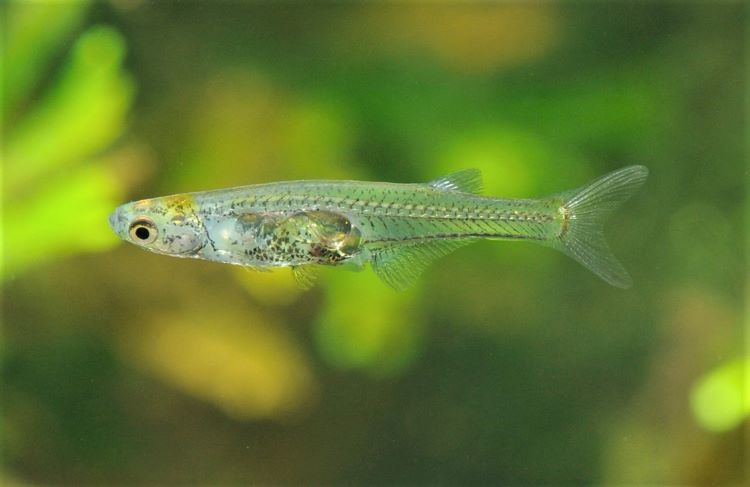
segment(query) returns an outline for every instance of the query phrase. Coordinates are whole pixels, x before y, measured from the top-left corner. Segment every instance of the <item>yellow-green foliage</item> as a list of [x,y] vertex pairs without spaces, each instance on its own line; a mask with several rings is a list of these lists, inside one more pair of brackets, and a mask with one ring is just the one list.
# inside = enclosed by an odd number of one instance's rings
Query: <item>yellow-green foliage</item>
[[707,373],[693,388],[691,396],[691,404],[693,412],[701,426],[710,431],[717,432],[728,431],[738,426],[750,413],[750,358],[732,360]]
[[[67,2],[49,9],[15,3],[8,7],[8,32],[4,70],[3,167],[3,278],[13,277],[30,266],[65,254],[106,248],[117,242],[106,223],[106,216],[123,196],[122,185],[106,151],[123,132],[134,93],[134,83],[122,66],[126,50],[124,39],[116,30],[106,26],[95,26],[87,29],[70,43],[72,33],[85,10],[85,2]],[[60,70],[50,75],[48,61],[56,53],[64,58]],[[30,93],[40,89],[45,90],[29,105]],[[67,52],[57,52],[61,46],[70,46]],[[49,75],[49,82],[41,83]]]

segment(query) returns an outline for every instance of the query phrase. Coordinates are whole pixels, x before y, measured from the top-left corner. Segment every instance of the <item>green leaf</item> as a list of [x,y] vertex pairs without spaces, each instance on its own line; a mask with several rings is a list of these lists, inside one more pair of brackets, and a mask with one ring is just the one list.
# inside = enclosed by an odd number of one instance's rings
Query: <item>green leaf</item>
[[40,178],[52,175],[68,166],[78,164],[93,154],[108,147],[123,131],[127,112],[131,104],[134,92],[134,85],[130,77],[123,72],[121,65],[125,52],[125,44],[120,34],[108,27],[101,26],[90,29],[79,38],[74,47],[61,78],[31,112],[14,127],[10,127],[5,155],[5,187],[9,197],[25,192]]
[[2,12],[4,33],[3,64],[2,74],[3,86],[2,94],[3,116],[4,121],[15,112],[19,105],[29,94],[44,75],[49,67],[50,60],[63,45],[65,40],[80,23],[90,4],[88,0],[52,3],[48,2],[30,2],[12,1],[5,3],[0,8]]

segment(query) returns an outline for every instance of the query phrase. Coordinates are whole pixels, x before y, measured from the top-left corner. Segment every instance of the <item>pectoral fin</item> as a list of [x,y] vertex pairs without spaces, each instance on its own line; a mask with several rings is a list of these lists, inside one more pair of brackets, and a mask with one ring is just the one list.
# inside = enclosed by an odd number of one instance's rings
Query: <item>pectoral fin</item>
[[307,290],[313,287],[317,281],[318,274],[312,265],[302,265],[300,266],[295,266],[291,267],[292,273],[295,280],[302,289]]

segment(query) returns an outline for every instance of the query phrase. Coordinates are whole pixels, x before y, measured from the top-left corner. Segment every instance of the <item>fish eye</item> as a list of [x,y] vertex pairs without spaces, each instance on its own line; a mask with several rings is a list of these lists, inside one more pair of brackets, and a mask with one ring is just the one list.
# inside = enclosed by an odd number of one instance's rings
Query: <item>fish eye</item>
[[155,241],[158,232],[154,223],[150,218],[144,217],[140,217],[132,222],[129,229],[129,234],[132,241],[142,244],[149,244]]

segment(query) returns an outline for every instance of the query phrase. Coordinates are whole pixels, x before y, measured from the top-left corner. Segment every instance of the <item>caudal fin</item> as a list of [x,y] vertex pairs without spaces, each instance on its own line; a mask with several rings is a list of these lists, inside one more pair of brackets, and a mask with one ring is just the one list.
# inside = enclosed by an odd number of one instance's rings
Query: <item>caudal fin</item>
[[560,209],[565,219],[562,230],[557,238],[552,242],[553,246],[571,256],[607,282],[617,287],[626,288],[632,285],[632,280],[625,269],[610,251],[603,232],[603,225],[610,214],[636,192],[644,183],[648,175],[648,169],[643,166],[629,166],[610,173],[581,188],[562,194],[564,202]]

